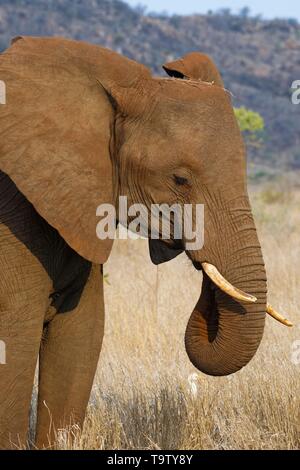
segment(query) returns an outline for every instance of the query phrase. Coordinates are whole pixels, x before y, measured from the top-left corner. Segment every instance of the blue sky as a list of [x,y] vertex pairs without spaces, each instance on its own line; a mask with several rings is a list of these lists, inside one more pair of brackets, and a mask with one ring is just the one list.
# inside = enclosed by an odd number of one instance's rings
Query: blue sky
[[156,11],[160,12],[164,10],[173,13],[183,14],[196,13],[206,13],[209,9],[216,10],[225,7],[231,8],[232,12],[236,12],[245,6],[248,6],[253,14],[261,14],[266,18],[282,17],[289,18],[296,18],[300,21],[300,0],[286,0],[282,1],[276,0],[124,0],[129,4],[134,6],[140,3],[141,4],[147,6],[149,11]]

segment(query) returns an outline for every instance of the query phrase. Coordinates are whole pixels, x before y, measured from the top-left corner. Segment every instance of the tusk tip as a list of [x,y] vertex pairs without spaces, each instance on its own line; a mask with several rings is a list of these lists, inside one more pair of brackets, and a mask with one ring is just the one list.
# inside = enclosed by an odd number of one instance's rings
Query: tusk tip
[[284,317],[280,314],[269,304],[267,304],[267,307],[266,312],[276,320],[288,327],[292,327],[294,326],[293,323],[286,318]]
[[287,319],[282,319],[277,321],[281,322],[280,323],[288,327],[292,327],[295,325]]

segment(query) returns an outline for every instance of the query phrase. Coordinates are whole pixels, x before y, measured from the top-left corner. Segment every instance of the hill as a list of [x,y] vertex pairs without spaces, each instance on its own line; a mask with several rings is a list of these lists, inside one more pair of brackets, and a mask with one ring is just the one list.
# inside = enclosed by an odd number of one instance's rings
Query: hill
[[258,17],[253,18],[246,15],[232,15],[226,10],[216,14],[181,16],[154,15],[146,14],[142,8],[133,9],[120,0],[0,0],[0,50],[4,50],[13,36],[22,34],[33,35],[58,35],[97,43],[113,49],[147,65],[157,74],[162,74],[161,64],[189,51],[200,50],[211,55],[221,70],[226,86],[234,94],[234,105],[239,106],[244,105],[261,113],[266,122],[265,145],[259,149],[250,149],[250,160],[268,167],[289,168],[300,168],[300,106],[292,105],[290,98],[290,88],[293,81],[300,78],[300,26],[295,19],[266,21]]

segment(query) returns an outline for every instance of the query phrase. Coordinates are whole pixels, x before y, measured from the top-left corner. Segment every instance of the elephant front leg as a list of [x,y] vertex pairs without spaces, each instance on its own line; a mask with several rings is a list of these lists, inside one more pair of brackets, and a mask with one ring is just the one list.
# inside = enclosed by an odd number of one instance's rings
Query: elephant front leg
[[[12,306],[6,309],[0,308],[0,339],[1,343],[0,362],[0,449],[15,449],[27,447],[27,435],[29,423],[29,411],[35,372],[42,330],[43,318],[46,306],[41,308],[41,304],[37,305],[24,304],[17,306]],[[17,298],[15,304],[19,304]]]
[[39,388],[36,444],[38,448],[49,447],[54,443],[58,430],[73,424],[82,427],[101,348],[104,329],[104,316],[103,283],[100,266],[93,266],[89,278],[77,307],[71,312],[58,314],[50,321],[44,332],[40,353],[39,368]]
[[[8,230],[6,226],[0,223],[0,449],[8,449],[25,448],[29,423],[29,411],[35,372],[42,332],[44,317],[49,304],[49,293],[51,286],[51,281],[39,262],[26,247]],[[32,226],[29,222],[25,225],[25,218],[18,217],[26,229]]]

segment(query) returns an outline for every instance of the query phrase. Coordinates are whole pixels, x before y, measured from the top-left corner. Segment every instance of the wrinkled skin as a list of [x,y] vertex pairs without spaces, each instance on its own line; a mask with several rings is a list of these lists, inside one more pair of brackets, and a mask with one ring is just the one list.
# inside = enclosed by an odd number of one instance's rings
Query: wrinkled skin
[[[186,252],[197,270],[205,260],[213,264],[235,286],[256,296],[258,301],[251,305],[236,301],[215,286],[205,274],[199,300],[188,323],[185,339],[186,349],[192,363],[200,370],[211,375],[226,375],[241,369],[253,357],[262,338],[266,306],[266,275],[246,188],[245,149],[233,112],[231,102],[216,67],[206,55],[194,53],[163,67],[172,78],[153,78],[148,69],[109,50],[79,42],[56,39],[18,38],[0,58],[0,78],[6,82],[8,93],[7,105],[0,107],[0,297],[0,339],[6,341],[6,365],[0,365],[0,448],[25,444],[28,425],[28,414],[36,362],[39,354],[39,389],[36,445],[40,447],[50,445],[58,428],[73,423],[82,425],[102,342],[104,317],[102,274],[100,267],[109,256],[113,240],[99,240],[95,233],[97,223],[96,210],[100,203],[115,203],[119,195],[127,195],[129,204],[174,203],[205,204],[205,241],[202,250]],[[149,241],[151,259],[157,264],[167,261],[185,250],[186,240],[175,241]]]

